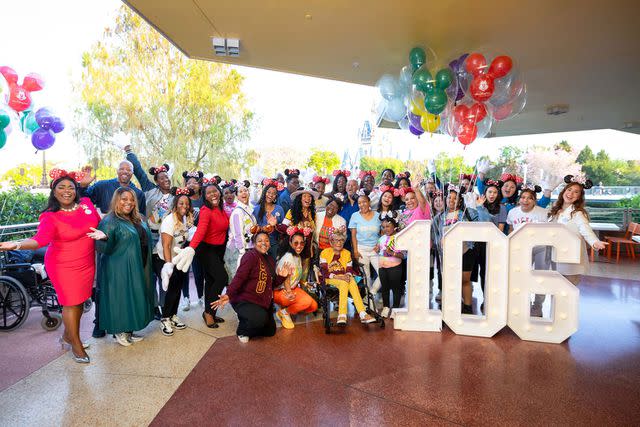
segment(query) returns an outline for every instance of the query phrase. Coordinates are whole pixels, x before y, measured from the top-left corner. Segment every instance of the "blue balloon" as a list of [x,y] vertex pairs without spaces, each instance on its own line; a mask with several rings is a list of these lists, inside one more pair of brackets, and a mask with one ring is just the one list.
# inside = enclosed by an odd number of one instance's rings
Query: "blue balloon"
[[35,114],[36,121],[40,127],[47,130],[51,128],[54,117],[52,113],[46,108],[40,108]]
[[40,128],[33,133],[31,137],[32,144],[36,149],[41,150],[45,150],[50,148],[54,145],[55,141],[55,134],[51,130],[47,129]]
[[50,129],[55,133],[59,133],[63,131],[65,127],[64,123],[61,118],[57,117],[53,117],[53,120],[51,124],[51,128]]

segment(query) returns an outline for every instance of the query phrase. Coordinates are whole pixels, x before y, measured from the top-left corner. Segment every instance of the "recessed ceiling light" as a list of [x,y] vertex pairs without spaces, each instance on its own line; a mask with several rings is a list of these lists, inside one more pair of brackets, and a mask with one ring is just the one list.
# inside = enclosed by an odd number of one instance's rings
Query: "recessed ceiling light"
[[549,115],[557,115],[566,114],[569,110],[569,105],[567,104],[556,104],[552,105],[548,105],[546,109],[546,113]]
[[305,19],[308,20],[312,20],[313,17],[312,16],[310,13],[306,13],[308,14],[305,14]]
[[352,66],[354,69],[359,68],[359,64],[360,66],[359,62],[355,61],[352,64]]

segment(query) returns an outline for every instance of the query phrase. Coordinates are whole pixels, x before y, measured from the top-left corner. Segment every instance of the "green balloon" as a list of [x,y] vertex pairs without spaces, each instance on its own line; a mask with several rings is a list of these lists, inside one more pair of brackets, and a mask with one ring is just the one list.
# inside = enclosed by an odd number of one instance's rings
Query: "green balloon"
[[7,136],[4,130],[0,130],[0,149],[3,148],[6,143],[7,137]]
[[31,112],[31,110],[25,110],[19,115],[20,119],[19,118],[20,124],[20,130],[24,132],[25,130],[25,121],[27,117]]
[[436,87],[443,90],[447,89],[451,84],[453,80],[453,76],[449,68],[445,68],[438,71],[436,75]]
[[434,81],[432,75],[424,66],[416,71],[413,75],[412,81],[414,85],[416,85],[417,89],[423,92],[427,93],[433,90],[434,86]]
[[10,116],[3,111],[0,111],[0,129],[4,129],[5,128],[9,125],[10,121]]
[[441,89],[437,88],[430,92],[425,98],[425,106],[428,112],[432,114],[438,115],[445,109],[447,102],[447,97],[445,91]]
[[39,129],[39,126],[36,120],[35,115],[32,111],[26,117],[24,123],[24,132],[31,134],[32,133]]
[[414,47],[410,52],[409,57],[410,62],[415,72],[418,68],[426,62],[426,56],[425,52],[422,48],[418,47]]

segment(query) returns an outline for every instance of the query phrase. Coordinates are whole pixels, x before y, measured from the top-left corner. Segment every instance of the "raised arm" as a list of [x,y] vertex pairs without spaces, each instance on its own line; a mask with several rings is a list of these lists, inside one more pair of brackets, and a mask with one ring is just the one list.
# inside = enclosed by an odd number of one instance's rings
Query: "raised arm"
[[157,185],[150,180],[144,170],[139,160],[135,154],[129,149],[127,152],[126,157],[133,165],[133,171],[135,176],[140,184],[141,188],[144,192],[149,191],[157,187]]

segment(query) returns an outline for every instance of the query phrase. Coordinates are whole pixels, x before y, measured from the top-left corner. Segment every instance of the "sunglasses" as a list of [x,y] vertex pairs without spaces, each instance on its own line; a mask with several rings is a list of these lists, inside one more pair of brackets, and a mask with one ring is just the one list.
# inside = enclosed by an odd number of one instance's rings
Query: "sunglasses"
[[304,246],[305,242],[304,241],[302,242],[292,242],[291,244],[294,246]]

